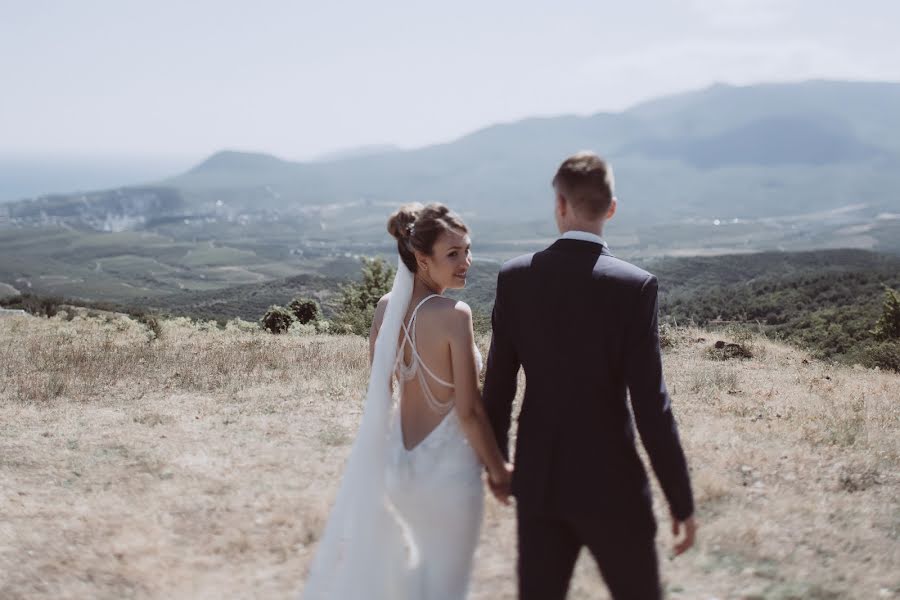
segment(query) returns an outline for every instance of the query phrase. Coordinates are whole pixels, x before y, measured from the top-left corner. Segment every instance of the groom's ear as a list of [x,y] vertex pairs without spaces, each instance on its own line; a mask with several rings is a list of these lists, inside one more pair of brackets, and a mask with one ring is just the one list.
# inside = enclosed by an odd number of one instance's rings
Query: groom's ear
[[555,200],[557,212],[561,217],[565,217],[569,207],[565,198],[561,193],[557,191]]
[[617,206],[617,201],[615,197],[612,197],[610,203],[609,207],[604,218],[605,222],[606,221],[612,218],[616,212]]

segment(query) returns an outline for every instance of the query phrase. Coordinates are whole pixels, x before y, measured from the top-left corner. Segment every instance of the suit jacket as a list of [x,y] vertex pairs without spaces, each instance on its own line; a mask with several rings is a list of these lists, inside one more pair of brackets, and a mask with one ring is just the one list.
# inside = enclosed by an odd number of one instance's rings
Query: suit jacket
[[[546,250],[514,259],[501,267],[492,317],[493,333],[483,394],[487,411],[500,446],[508,458],[509,433],[518,369],[525,368],[526,388],[518,422],[513,490],[520,511],[571,516],[637,517],[654,523],[648,477],[635,448],[635,424],[674,517],[685,520],[694,510],[688,470],[663,377],[657,319],[657,279],[652,275],[613,256],[601,244],[573,239],[560,239]],[[630,393],[633,421],[629,409],[626,390]]]

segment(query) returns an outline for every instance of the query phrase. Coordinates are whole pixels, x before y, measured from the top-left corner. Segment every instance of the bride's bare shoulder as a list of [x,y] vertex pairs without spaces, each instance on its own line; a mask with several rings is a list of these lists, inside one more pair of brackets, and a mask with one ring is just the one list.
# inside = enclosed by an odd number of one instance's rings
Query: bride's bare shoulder
[[435,300],[431,308],[431,312],[442,325],[449,326],[453,325],[464,326],[471,322],[472,318],[472,312],[470,306],[465,302],[451,298],[445,297],[440,297]]

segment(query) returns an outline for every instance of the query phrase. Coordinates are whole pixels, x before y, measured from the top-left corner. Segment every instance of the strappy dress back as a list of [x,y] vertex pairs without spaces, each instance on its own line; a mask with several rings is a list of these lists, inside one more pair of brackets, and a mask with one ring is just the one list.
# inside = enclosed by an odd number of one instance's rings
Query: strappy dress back
[[[401,395],[402,393],[402,383],[417,378],[427,404],[433,410],[439,414],[445,414],[451,410],[455,399],[451,396],[447,401],[440,401],[435,395],[427,379],[426,375],[436,383],[450,389],[454,388],[453,384],[444,380],[435,374],[423,361],[416,346],[416,324],[418,310],[430,299],[436,297],[443,297],[437,294],[431,294],[420,301],[414,308],[408,324],[402,324],[403,340],[399,346],[395,366],[396,373],[401,383]],[[411,351],[411,356],[408,364],[404,362],[405,349],[408,345]]]
[[[388,496],[408,535],[409,543],[406,557],[416,556],[415,567],[398,593],[391,597],[397,600],[466,600],[472,565],[472,560],[479,537],[483,507],[482,465],[463,431],[454,407],[455,385],[440,377],[423,361],[416,343],[418,309],[437,295],[429,295],[416,305],[402,333],[394,369],[400,382],[400,399],[403,404],[404,383],[417,379],[424,398],[424,409],[440,416],[439,423],[411,449],[405,445],[399,405],[394,412],[389,441],[392,456],[385,475]],[[449,399],[441,402],[432,390],[441,391],[438,386],[451,390]],[[476,363],[480,364],[480,356],[475,348]]]

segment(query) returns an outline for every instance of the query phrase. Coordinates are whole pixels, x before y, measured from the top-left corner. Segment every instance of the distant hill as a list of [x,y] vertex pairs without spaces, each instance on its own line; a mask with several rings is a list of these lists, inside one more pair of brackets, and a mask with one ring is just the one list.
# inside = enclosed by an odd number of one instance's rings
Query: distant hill
[[339,160],[359,158],[385,154],[402,151],[399,146],[388,144],[373,144],[341,150],[325,153],[316,157],[312,162],[329,162]]
[[701,169],[710,169],[729,166],[755,166],[765,168],[784,166],[823,166],[850,163],[862,164],[866,161],[881,158],[890,160],[891,156],[889,150],[861,142],[845,124],[829,119],[816,119],[801,115],[787,115],[762,118],[710,136],[693,136],[680,139],[648,139],[635,144],[632,149],[645,155],[678,160]]
[[667,137],[705,137],[720,134],[728,130],[779,115],[803,116],[844,126],[861,141],[896,151],[900,149],[900,84],[887,82],[809,81],[800,83],[773,83],[744,86],[717,84],[702,90],[664,97],[639,104],[624,113],[649,124],[653,130]]
[[[516,217],[535,217],[547,212],[549,179],[562,156],[591,147],[612,159],[619,174],[620,194],[632,209],[625,218],[660,219],[685,214],[725,214],[748,217],[836,207],[847,203],[862,183],[879,188],[882,198],[866,198],[881,207],[900,204],[895,196],[900,178],[890,171],[900,163],[900,85],[845,82],[807,82],[739,87],[719,85],[697,92],[657,100],[621,113],[537,118],[485,128],[447,144],[310,163],[290,163],[257,155],[217,155],[187,173],[165,182],[181,189],[199,191],[273,187],[286,204],[349,202],[363,198],[385,201],[439,200],[484,216],[509,217],[512,205]],[[683,197],[691,198],[688,206],[677,206]]]
[[551,177],[562,158],[580,149],[594,149],[613,161],[620,204],[616,218],[617,246],[631,255],[693,254],[848,247],[900,253],[900,83],[811,81],[743,86],[720,85],[643,103],[623,112],[533,118],[486,127],[451,142],[414,149],[366,147],[308,162],[293,162],[265,154],[229,150],[216,153],[184,173],[147,185],[51,196],[0,205],[0,227],[64,226],[82,231],[148,231],[179,240],[213,239],[226,244],[233,239],[264,238],[273,226],[300,239],[324,239],[333,244],[384,242],[384,217],[399,203],[441,201],[460,211],[479,234],[479,243],[514,243],[553,236]]

